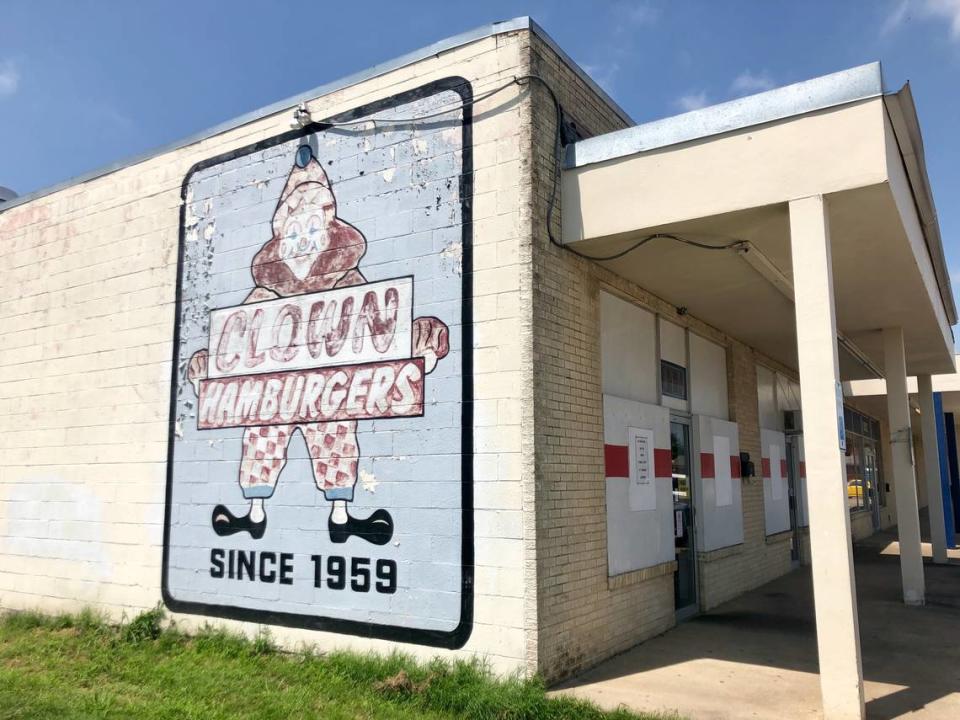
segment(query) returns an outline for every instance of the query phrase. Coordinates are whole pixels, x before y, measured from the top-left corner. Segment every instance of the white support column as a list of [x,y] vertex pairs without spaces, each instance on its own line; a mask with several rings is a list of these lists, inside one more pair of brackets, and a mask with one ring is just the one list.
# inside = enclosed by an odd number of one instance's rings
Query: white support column
[[862,720],[865,715],[857,607],[844,460],[840,446],[842,403],[840,390],[830,235],[826,203],[821,196],[815,196],[793,201],[789,203],[798,354],[807,480],[807,492],[820,680],[825,720]]
[[943,564],[948,562],[946,542],[946,533],[944,516],[936,422],[931,375],[917,375],[918,393],[921,412],[921,425],[928,504],[928,512],[934,563]]
[[925,589],[919,523],[918,505],[912,447],[912,435],[902,328],[895,327],[883,329],[883,337],[889,425],[890,425],[892,467],[895,490],[901,574],[904,603],[908,605],[923,605],[925,601]]

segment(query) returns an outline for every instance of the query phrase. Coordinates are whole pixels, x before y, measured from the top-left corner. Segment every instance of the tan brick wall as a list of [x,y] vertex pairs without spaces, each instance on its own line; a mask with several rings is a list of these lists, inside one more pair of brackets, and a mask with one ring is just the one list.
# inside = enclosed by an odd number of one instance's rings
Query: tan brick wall
[[[154,606],[160,599],[162,530],[181,182],[193,163],[289,130],[291,112],[285,111],[0,213],[0,441],[5,460],[0,466],[0,607],[71,611],[91,605],[116,617]],[[523,128],[518,88],[511,88],[474,107],[474,258],[476,574],[474,628],[464,653],[487,656],[495,668],[509,671],[535,662],[530,635],[534,565],[527,558],[535,546],[530,511],[532,480],[524,485],[521,424],[530,422],[529,408],[524,406],[523,373],[529,379],[530,351],[521,338],[531,319],[521,310],[521,277],[529,278],[519,249],[530,211],[520,203],[521,186],[529,188],[524,147],[530,131]],[[528,32],[486,38],[309,102],[314,117],[325,117],[454,74],[470,79],[476,96],[510,81],[528,65]],[[394,643],[276,627],[272,633],[288,647],[303,642],[384,650],[396,647]],[[433,656],[435,649],[406,645],[403,650]],[[227,623],[245,632],[256,632],[255,624]],[[186,627],[204,620],[193,616],[177,618]]]
[[[614,588],[608,585],[599,344],[598,278],[590,265],[549,244],[545,218],[555,174],[555,110],[545,90],[535,85],[531,88],[535,121],[531,126],[533,199],[532,238],[534,397],[539,640],[539,669],[549,680],[569,675],[672,625],[672,574],[668,573]],[[624,126],[611,111],[545,44],[534,38],[530,70],[552,86],[570,117],[584,134],[602,133]],[[559,233],[559,197],[552,228]]]
[[[544,222],[554,164],[553,109],[547,94],[534,92],[535,115],[543,120],[533,125],[535,208],[533,219],[533,292],[535,431],[539,637],[539,669],[549,680],[566,677],[663,631],[674,625],[672,567],[660,575],[634,577],[628,582],[608,578],[607,565],[599,331],[599,292],[606,287],[728,348],[728,387],[731,418],[739,423],[741,449],[749,451],[759,470],[760,450],[755,352],[693,317],[678,314],[675,307],[605,269],[550,244]],[[701,603],[706,609],[790,570],[790,535],[765,538],[762,478],[744,482],[743,495],[745,541],[742,545],[702,555],[699,559]],[[546,79],[557,93],[566,112],[586,137],[621,127],[618,117],[541,43],[534,40],[532,70]],[[788,370],[764,358],[764,363],[792,375]],[[559,234],[559,199],[553,229]]]
[[758,586],[789,571],[791,566],[789,533],[766,536],[764,513],[763,482],[760,469],[762,454],[760,438],[759,411],[757,388],[757,362],[795,379],[794,373],[738,341],[727,339],[728,400],[731,420],[738,423],[740,450],[748,453],[755,465],[755,476],[742,481],[742,497],[744,540],[741,545],[726,550],[715,557],[711,553],[700,554],[698,567],[701,609],[708,610],[745,591]]

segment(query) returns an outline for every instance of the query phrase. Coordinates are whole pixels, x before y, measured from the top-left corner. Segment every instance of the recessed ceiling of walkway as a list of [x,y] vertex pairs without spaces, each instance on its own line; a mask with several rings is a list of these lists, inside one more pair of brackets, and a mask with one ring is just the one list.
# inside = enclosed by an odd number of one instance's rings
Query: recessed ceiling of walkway
[[597,139],[576,144],[596,143],[574,154],[563,176],[563,239],[572,248],[592,256],[610,256],[657,232],[715,245],[747,240],[753,263],[735,249],[707,250],[659,237],[618,259],[600,264],[788,366],[796,367],[789,200],[823,194],[829,210],[838,331],[870,361],[866,365],[841,348],[841,376],[845,379],[874,377],[869,365],[884,369],[880,329],[899,325],[904,331],[909,374],[953,372],[952,301],[946,301],[928,234],[921,222],[915,192],[884,96],[876,97],[639,153],[603,153]]

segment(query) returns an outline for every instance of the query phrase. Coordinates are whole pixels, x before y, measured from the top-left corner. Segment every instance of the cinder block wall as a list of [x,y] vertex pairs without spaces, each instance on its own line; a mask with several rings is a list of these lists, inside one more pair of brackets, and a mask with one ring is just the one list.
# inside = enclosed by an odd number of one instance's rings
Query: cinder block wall
[[[616,590],[608,590],[599,343],[598,280],[591,265],[549,244],[546,214],[557,169],[555,108],[546,90],[534,83],[530,89],[534,120],[531,126],[533,211],[532,218],[532,321],[533,327],[537,561],[540,671],[549,681],[567,676],[672,624],[671,576],[665,575]],[[547,81],[584,137],[623,128],[626,123],[543,42],[533,38],[530,71]],[[560,200],[557,196],[552,231],[560,233]]]
[[[0,213],[0,436],[6,461],[0,466],[0,609],[33,608],[54,611],[93,606],[117,618],[154,606],[160,599],[160,573],[181,181],[194,163],[287,131],[290,115],[284,112]],[[474,109],[473,140],[474,175],[475,612],[472,635],[462,652],[485,655],[498,670],[541,671],[549,680],[567,676],[673,626],[672,563],[611,581],[607,575],[598,299],[604,285],[727,347],[731,416],[740,426],[741,447],[759,460],[755,363],[777,366],[691,316],[676,317],[672,306],[607,271],[549,244],[545,216],[555,171],[553,107],[544,89],[535,83],[482,100]],[[525,31],[487,38],[309,102],[315,117],[328,116],[447,76],[470,79],[476,96],[529,72],[547,80],[582,135],[603,133],[625,126],[619,116],[539,38]],[[745,543],[700,559],[702,604],[709,608],[788,569],[790,544],[763,536],[762,480],[744,485]],[[389,650],[396,643],[301,630],[272,628],[279,643]],[[253,623],[228,622],[227,626],[253,634]],[[432,656],[437,650],[410,645],[403,650]],[[202,621],[194,615],[177,617],[186,628]],[[557,197],[553,230],[560,233],[560,201]]]
[[[285,111],[0,213],[0,434],[4,461],[0,466],[0,607],[69,612],[90,605],[119,619],[160,602],[162,536],[181,181],[190,168],[199,161],[288,131],[291,114]],[[535,666],[534,531],[529,516],[532,478],[525,485],[521,425],[531,419],[521,375],[529,376],[529,319],[521,308],[521,278],[526,267],[519,250],[529,222],[529,207],[521,204],[521,185],[527,187],[529,113],[521,116],[520,89],[515,87],[478,103],[473,112],[474,201],[475,475],[475,610],[472,634],[462,653],[486,655],[497,669],[508,671]],[[529,33],[519,32],[480,40],[308,102],[314,117],[322,118],[449,76],[462,76],[472,83],[475,96],[508,82],[529,66]],[[355,637],[275,627],[272,634],[281,644],[388,650],[398,644]],[[403,650],[432,656],[436,649],[409,645]],[[203,618],[182,615],[177,621],[189,628]],[[232,622],[227,625],[252,634],[255,624]]]

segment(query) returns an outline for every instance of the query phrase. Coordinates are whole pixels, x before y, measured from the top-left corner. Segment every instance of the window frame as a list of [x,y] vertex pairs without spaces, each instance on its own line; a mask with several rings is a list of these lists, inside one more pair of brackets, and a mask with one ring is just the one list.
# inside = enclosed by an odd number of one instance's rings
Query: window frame
[[845,404],[843,410],[847,449],[845,456],[845,479],[849,487],[850,480],[849,471],[851,464],[846,462],[846,458],[853,454],[856,445],[859,449],[861,467],[859,467],[862,492],[858,504],[849,508],[851,513],[872,511],[865,471],[865,448],[868,443],[872,446],[876,464],[875,469],[876,475],[875,500],[879,508],[886,507],[886,494],[884,484],[884,472],[882,454],[882,446],[880,421],[850,406]]
[[[660,357],[660,385],[661,395],[685,402],[689,400],[689,380],[687,368]],[[664,371],[665,367],[672,371],[679,372],[682,378],[683,395],[677,395],[670,391],[674,384],[666,382]]]

